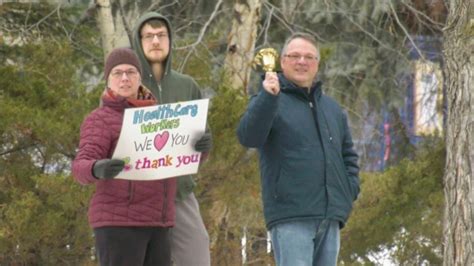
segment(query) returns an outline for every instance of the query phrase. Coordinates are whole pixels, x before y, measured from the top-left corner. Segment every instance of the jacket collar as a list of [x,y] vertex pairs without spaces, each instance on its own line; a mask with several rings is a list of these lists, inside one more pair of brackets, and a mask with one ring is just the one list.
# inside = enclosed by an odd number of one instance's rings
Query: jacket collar
[[157,104],[157,102],[155,98],[149,90],[145,86],[141,85],[138,92],[138,97],[134,100],[130,100],[121,96],[115,94],[107,87],[102,94],[101,99],[101,106],[107,107],[111,108],[115,110],[122,110],[127,108],[134,107],[147,106]]
[[106,89],[103,93],[101,99],[101,105],[104,107],[108,107],[115,110],[123,110],[127,108],[131,107],[129,103],[126,98],[114,94],[110,89]]
[[298,86],[292,82],[287,79],[283,74],[284,73],[279,72],[278,75],[279,80],[280,84],[280,88],[283,93],[288,93],[295,94],[299,96],[303,96],[314,95],[316,99],[320,98],[322,94],[322,81],[317,81],[313,82],[312,86],[310,89],[309,95],[306,89]]

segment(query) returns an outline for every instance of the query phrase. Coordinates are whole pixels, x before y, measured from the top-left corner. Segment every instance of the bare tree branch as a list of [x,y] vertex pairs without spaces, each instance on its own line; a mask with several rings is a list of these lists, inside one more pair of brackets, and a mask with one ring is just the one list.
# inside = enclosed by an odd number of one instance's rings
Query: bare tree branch
[[[61,4],[58,4],[58,5],[55,10],[52,11],[47,15],[41,19],[36,23],[32,25],[26,29],[25,28],[25,32],[27,32],[31,30],[32,28],[37,27],[51,16],[55,13],[57,12],[57,10],[61,8]],[[26,24],[28,19],[25,19],[25,24]]]
[[211,23],[214,19],[220,7],[223,2],[223,0],[219,0],[214,9],[211,15],[204,25],[200,32],[200,33],[197,40],[193,43],[189,45],[184,46],[175,48],[175,50],[179,50],[190,49],[185,58],[181,63],[179,68],[178,68],[180,72],[183,70],[191,53],[194,51],[196,46],[200,43],[201,43],[207,29]]
[[[320,34],[311,29],[304,27],[301,26],[297,24],[290,23],[285,16],[281,10],[269,2],[265,0],[264,4],[266,7],[270,12],[270,14],[278,20],[292,33],[296,31],[302,31],[307,32],[311,34],[316,37],[319,41],[326,41]],[[273,12],[276,10],[278,12]],[[277,13],[281,15],[279,15],[275,14]]]
[[[274,11],[274,7],[273,6],[269,9],[269,13],[263,27],[264,30],[262,31],[260,35],[264,34],[263,35],[264,37],[263,46],[269,45],[268,44],[268,31],[270,27],[271,23],[271,20],[273,16]],[[261,37],[259,36],[258,36],[257,39]]]
[[160,6],[161,2],[161,1],[158,0],[150,6],[147,10],[148,11],[154,11],[156,9],[161,10],[170,6],[172,6],[176,4],[179,4],[179,1],[175,0],[172,2],[166,5]]
[[408,39],[409,39],[413,46],[416,50],[421,58],[424,60],[425,60],[425,58],[423,54],[419,49],[415,42],[413,40],[410,35],[400,21],[396,12],[391,2],[392,1],[389,1],[389,5],[392,12],[394,16],[396,21],[399,26],[403,31]]
[[34,147],[38,144],[36,143],[33,143],[29,144],[18,146],[2,152],[0,152],[0,156],[3,156],[8,154],[13,153],[26,149],[33,147]]
[[[286,20],[284,16],[280,17],[281,16],[274,15],[274,17],[282,23],[285,28],[287,28],[290,32],[294,32],[294,30],[290,27],[290,23]],[[267,9],[272,10],[276,10],[279,12],[277,13],[283,14],[279,8],[278,8],[272,4],[268,1],[264,1],[263,4]],[[272,12],[273,14],[273,11]]]
[[420,16],[429,21],[429,24],[422,22],[424,21],[420,19],[418,20],[426,25],[432,26],[432,25],[436,26],[440,28],[444,25],[442,24],[437,22],[432,19],[428,16],[422,12],[419,11],[413,7],[405,1],[401,1],[402,5],[403,5],[409,9],[417,18]]
[[119,8],[119,12],[122,22],[123,25],[125,29],[125,31],[127,35],[130,42],[131,42],[132,38],[132,32],[130,28],[129,24],[125,17],[125,13],[126,14],[120,1],[118,3]]

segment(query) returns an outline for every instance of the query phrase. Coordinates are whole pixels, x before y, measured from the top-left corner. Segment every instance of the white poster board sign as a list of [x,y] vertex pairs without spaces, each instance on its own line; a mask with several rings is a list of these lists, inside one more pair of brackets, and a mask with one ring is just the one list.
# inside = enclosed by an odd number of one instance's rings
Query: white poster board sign
[[125,110],[120,136],[112,158],[125,160],[125,169],[114,178],[134,180],[155,180],[197,173],[200,161],[201,153],[194,150],[194,144],[205,133],[209,99],[198,100],[136,108],[130,108]]

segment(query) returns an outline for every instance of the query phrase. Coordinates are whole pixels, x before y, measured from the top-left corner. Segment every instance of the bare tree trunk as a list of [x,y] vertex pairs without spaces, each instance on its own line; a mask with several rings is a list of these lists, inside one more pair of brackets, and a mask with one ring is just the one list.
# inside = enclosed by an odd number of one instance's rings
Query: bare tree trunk
[[448,266],[455,265],[474,265],[474,226],[474,136],[474,84],[472,64],[474,60],[473,54],[474,40],[473,36],[474,22],[472,16],[474,9],[474,4],[469,0],[453,0],[448,2],[449,11],[444,36],[445,45],[444,52],[446,63],[445,71],[447,82],[447,88],[448,114],[446,136],[447,158],[444,179],[446,205],[445,210],[444,233],[444,265]]
[[96,1],[98,24],[100,30],[103,50],[106,57],[110,51],[115,47],[116,40],[115,33],[115,28],[114,19],[112,15],[112,5],[110,0],[94,0]]
[[228,43],[227,54],[225,60],[225,69],[232,87],[236,89],[246,89],[249,80],[256,38],[258,22],[260,18],[261,2],[260,0],[249,0],[245,1],[237,0],[234,5],[234,10],[232,28],[228,38]]
[[[98,22],[102,40],[102,44],[105,56],[114,48],[119,47],[126,47],[131,45],[132,31],[136,21],[151,4],[146,1],[137,2],[126,0],[95,0],[97,11],[97,20]],[[160,1],[154,1],[153,6],[157,6]]]

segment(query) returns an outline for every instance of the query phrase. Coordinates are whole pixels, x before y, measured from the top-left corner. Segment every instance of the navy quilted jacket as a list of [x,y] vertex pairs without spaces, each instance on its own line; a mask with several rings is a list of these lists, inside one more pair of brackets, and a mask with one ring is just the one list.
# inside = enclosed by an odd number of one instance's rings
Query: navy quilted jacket
[[238,131],[239,140],[244,146],[258,148],[260,165],[262,193],[265,220],[268,229],[277,223],[294,220],[317,219],[331,219],[338,220],[342,228],[347,220],[352,208],[352,204],[359,194],[358,157],[353,148],[353,143],[345,114],[337,103],[329,97],[322,94],[321,83],[316,83],[309,94],[286,79],[283,75],[279,74],[281,93],[276,96],[269,94],[262,87],[258,94],[251,99],[247,110],[241,119]]
[[86,117],[81,127],[79,150],[72,164],[72,174],[77,181],[82,184],[95,184],[96,189],[90,202],[88,214],[91,227],[95,228],[105,226],[146,226],[169,227],[174,226],[175,220],[175,208],[176,178],[150,181],[134,181],[118,179],[99,180],[92,176],[92,168],[96,160],[107,158],[111,158],[119,137],[125,108],[133,107],[127,100],[121,97],[115,99],[105,96],[102,98],[103,106],[99,107]]

